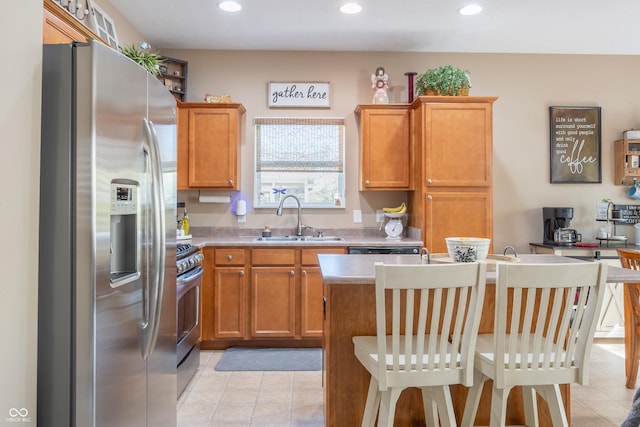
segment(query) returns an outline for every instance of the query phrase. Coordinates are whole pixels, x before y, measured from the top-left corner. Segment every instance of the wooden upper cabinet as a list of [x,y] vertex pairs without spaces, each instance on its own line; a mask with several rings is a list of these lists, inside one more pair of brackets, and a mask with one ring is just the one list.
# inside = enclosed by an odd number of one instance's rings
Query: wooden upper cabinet
[[196,188],[201,189],[216,189],[239,190],[239,148],[242,117],[245,111],[244,107],[240,104],[184,103],[178,102],[178,189]]
[[99,40],[106,44],[108,44],[83,23],[91,17],[87,16],[82,22],[76,19],[53,0],[43,0],[43,44],[67,44],[74,41],[85,42],[91,39]]
[[[419,132],[423,135],[422,143],[425,185],[450,186],[490,186],[492,182],[492,101],[476,98],[476,102],[424,102],[416,113],[421,115],[419,122],[423,125]],[[452,97],[473,100],[473,97]]]
[[355,112],[360,121],[360,191],[373,190],[410,190],[414,188],[413,171],[413,153],[410,134],[410,113],[408,104],[365,104],[357,106]]

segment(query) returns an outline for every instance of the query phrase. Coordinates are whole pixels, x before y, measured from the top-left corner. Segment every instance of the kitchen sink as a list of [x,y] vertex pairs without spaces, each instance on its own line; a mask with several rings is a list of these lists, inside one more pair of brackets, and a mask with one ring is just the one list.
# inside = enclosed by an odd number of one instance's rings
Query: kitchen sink
[[259,237],[252,238],[252,242],[289,242],[293,243],[308,242],[340,242],[345,241],[345,239],[337,236],[324,236],[320,237],[306,236],[300,236],[291,235],[287,236],[281,236]]

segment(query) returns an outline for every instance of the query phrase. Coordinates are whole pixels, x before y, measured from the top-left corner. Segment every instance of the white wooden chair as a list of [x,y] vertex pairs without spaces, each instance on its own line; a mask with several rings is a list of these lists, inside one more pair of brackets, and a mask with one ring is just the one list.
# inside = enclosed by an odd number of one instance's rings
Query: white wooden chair
[[362,426],[373,426],[378,413],[378,426],[393,426],[396,403],[402,390],[408,387],[421,387],[427,425],[456,426],[449,387],[450,383],[470,386],[473,378],[473,353],[481,314],[485,288],[486,264],[482,262],[470,263],[427,265],[386,265],[376,262],[376,310],[377,336],[353,336],[355,356],[371,374],[371,378],[363,417]]
[[473,425],[484,382],[489,379],[493,380],[490,426],[505,426],[507,397],[514,386],[522,386],[526,425],[530,427],[539,425],[535,391],[546,400],[554,426],[569,426],[560,393],[559,384],[588,384],[590,352],[596,325],[605,292],[607,265],[601,262],[585,263],[558,264],[501,264],[497,265],[495,320],[494,334],[480,334],[476,342],[474,386],[469,390],[461,426],[466,427]]

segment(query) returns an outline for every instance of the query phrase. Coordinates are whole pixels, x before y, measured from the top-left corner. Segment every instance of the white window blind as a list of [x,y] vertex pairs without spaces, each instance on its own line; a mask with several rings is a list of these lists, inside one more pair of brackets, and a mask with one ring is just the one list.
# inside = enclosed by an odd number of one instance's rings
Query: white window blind
[[280,171],[301,172],[335,172],[342,173],[344,166],[344,120],[339,118],[256,118],[254,122],[256,133],[256,172],[276,172]]

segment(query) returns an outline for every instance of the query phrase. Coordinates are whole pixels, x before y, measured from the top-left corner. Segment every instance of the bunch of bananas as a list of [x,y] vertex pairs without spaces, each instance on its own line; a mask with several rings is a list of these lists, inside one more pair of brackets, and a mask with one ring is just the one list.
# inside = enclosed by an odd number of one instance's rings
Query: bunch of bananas
[[403,202],[402,204],[396,207],[391,208],[387,207],[382,208],[383,212],[388,213],[397,214],[401,214],[405,213],[407,209],[405,203]]

